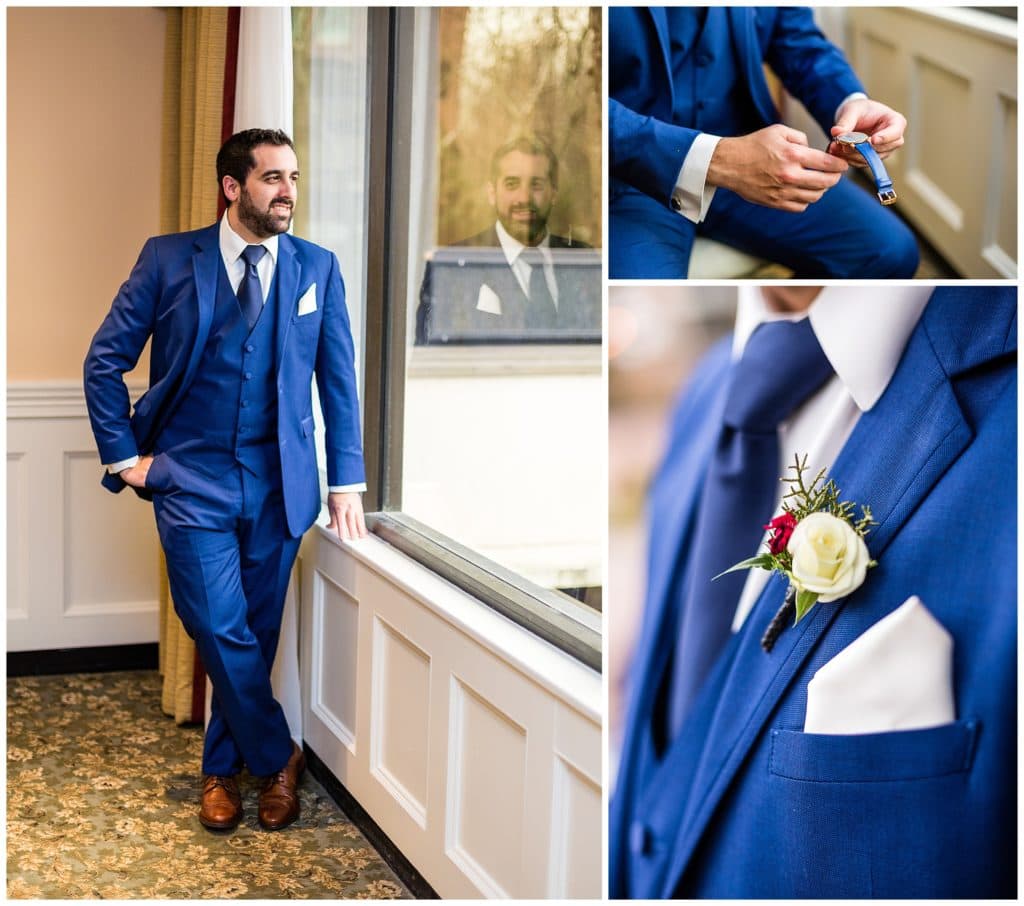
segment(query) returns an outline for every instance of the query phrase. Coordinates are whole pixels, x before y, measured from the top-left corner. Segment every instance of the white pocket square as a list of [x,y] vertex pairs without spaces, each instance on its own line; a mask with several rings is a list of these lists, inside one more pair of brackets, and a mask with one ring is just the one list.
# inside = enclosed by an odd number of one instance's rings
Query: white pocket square
[[502,315],[502,308],[501,301],[497,293],[486,284],[483,284],[480,289],[477,302],[476,308],[481,311],[492,314],[498,315]]
[[302,316],[316,311],[317,307],[316,294],[316,285],[314,282],[299,300],[297,312],[298,316]]
[[875,624],[818,670],[809,683],[804,731],[808,733],[848,735],[928,728],[955,721],[955,711],[952,686],[952,636],[930,613],[918,597],[912,596],[904,604]]

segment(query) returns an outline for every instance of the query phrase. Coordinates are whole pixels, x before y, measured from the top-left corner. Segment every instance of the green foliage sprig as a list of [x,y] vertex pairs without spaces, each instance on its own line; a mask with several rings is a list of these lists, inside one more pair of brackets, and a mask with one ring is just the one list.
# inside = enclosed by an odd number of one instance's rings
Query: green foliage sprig
[[853,517],[856,506],[852,501],[840,501],[840,492],[833,478],[822,484],[826,471],[823,467],[808,487],[803,477],[807,469],[807,457],[805,453],[802,462],[798,454],[793,464],[787,468],[795,473],[791,478],[784,477],[779,480],[790,485],[790,490],[782,497],[782,507],[784,511],[792,514],[798,522],[812,513],[826,512],[850,524],[856,533],[863,538],[876,523],[873,519],[869,505],[861,505],[861,517],[855,521]]

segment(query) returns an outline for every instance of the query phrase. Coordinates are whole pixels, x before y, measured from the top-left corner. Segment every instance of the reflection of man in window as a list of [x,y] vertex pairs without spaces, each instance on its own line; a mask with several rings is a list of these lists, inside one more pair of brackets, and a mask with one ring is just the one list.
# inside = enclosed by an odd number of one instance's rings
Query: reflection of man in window
[[[590,248],[584,243],[548,232],[547,224],[558,193],[558,161],[551,148],[535,137],[520,137],[498,148],[492,158],[487,194],[497,220],[480,233],[453,244],[460,252],[434,255],[426,267],[417,316],[417,343],[542,338],[558,330],[589,326],[580,322],[580,289],[561,265],[566,263],[559,250]],[[586,272],[571,267],[580,277]],[[481,249],[480,253],[462,250]],[[597,307],[596,322],[601,318]]]

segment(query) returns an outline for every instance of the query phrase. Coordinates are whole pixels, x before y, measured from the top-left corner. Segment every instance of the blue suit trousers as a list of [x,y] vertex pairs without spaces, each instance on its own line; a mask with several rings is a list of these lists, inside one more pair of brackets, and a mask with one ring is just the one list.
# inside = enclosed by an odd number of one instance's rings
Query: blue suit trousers
[[917,242],[911,230],[892,212],[879,204],[875,196],[847,176],[801,213],[786,212],[750,203],[728,190],[718,189],[704,221],[698,226],[648,195],[615,180],[611,186],[609,210],[609,276],[613,279],[677,279],[687,276],[693,243],[697,236],[705,236],[745,252],[791,268],[797,278],[880,279],[912,278],[918,266]]
[[270,674],[276,652],[285,597],[300,539],[289,536],[279,477],[258,477],[238,465],[214,480],[162,454],[155,459],[146,483],[152,494],[158,531],[166,555],[170,588],[175,608],[188,634],[194,639],[214,690],[210,720],[204,742],[203,773],[225,776],[238,774],[245,763],[254,775],[269,776],[284,766],[292,751],[291,735],[284,714],[271,689]]

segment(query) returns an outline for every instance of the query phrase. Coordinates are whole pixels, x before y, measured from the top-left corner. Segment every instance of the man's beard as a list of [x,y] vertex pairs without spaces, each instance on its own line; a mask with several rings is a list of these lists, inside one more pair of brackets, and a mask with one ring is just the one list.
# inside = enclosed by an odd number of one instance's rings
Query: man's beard
[[[548,211],[542,213],[532,206],[522,207],[517,206],[507,210],[506,216],[499,216],[499,219],[506,230],[512,237],[525,244],[533,244],[545,235]],[[529,221],[516,220],[513,215],[528,210],[532,215]]]
[[[256,236],[263,238],[286,232],[291,224],[293,213],[293,206],[290,199],[275,199],[271,204],[271,209],[264,211],[257,209],[248,193],[242,188],[238,202],[238,209],[237,214],[240,222]],[[276,203],[287,204],[289,209],[286,217],[276,213],[271,210]]]

